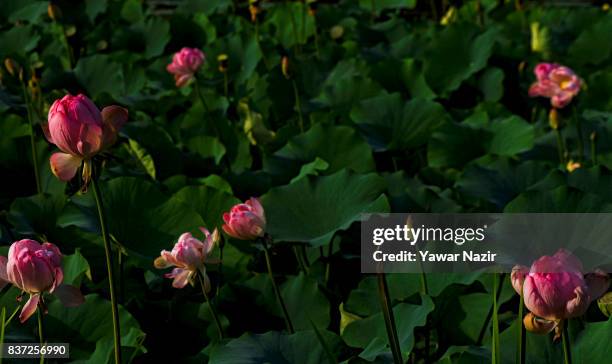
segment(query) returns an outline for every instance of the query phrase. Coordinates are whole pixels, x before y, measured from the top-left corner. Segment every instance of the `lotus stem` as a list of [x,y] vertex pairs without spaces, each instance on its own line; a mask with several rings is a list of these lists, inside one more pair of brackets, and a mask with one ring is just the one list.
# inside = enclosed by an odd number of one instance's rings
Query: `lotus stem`
[[298,88],[296,83],[294,79],[291,79],[293,87],[294,92],[295,102],[296,112],[298,113],[299,127],[301,132],[304,132],[304,127],[300,98]]
[[30,99],[28,95],[25,83],[21,81],[22,86],[24,101],[26,106],[27,114],[27,118],[29,123],[30,129],[30,139],[32,158],[33,165],[36,185],[38,194],[42,193],[42,189],[40,179],[38,161],[38,156],[35,138],[35,131],[31,108],[30,103]]
[[520,300],[519,302],[517,322],[518,324],[517,337],[518,337],[517,342],[516,364],[525,364],[526,337],[525,332],[525,328],[523,324],[524,300],[521,288]]
[[573,116],[574,118],[577,135],[578,141],[578,152],[579,160],[582,161],[584,157],[584,145],[582,129],[581,120],[578,114],[577,109],[574,105],[573,110]]
[[267,236],[261,239],[264,250],[267,268],[268,272],[273,288],[275,294],[278,302],[282,310],[286,325],[289,334],[294,334],[294,328],[292,323],[287,309],[283,299],[279,288],[274,278],[268,244],[267,239],[270,239]]
[[385,322],[388,338],[395,364],[402,364],[403,362],[401,350],[394,318],[386,277],[385,273],[377,273],[378,279],[378,292],[381,304],[382,311]]
[[198,279],[200,282],[201,288],[209,309],[209,311],[214,321],[218,332],[219,338],[221,341],[224,337],[224,336],[221,323],[214,308],[213,307],[212,302],[209,298],[208,293],[207,295],[206,288],[204,282],[204,276],[200,273],[198,273]]
[[108,234],[106,218],[102,202],[102,198],[97,179],[99,177],[95,175],[92,179],[92,183],[95,201],[97,206],[98,214],[102,236],[104,244],[106,260],[107,271],[109,282],[109,290],[110,294],[113,328],[114,350],[115,364],[121,364],[121,344],[120,327],[118,307],[117,296],[116,297],[112,260],[112,250]]
[[498,291],[501,292],[501,288],[503,285],[503,278],[498,281],[498,275],[496,272],[493,276],[493,285],[492,296],[493,300],[492,323],[492,364],[498,364],[501,362],[500,353],[499,324],[498,315]]
[[568,327],[568,321],[566,320],[561,324],[563,325],[562,332],[563,354],[564,352],[564,364],[570,364],[572,363],[571,354],[571,347],[569,338]]

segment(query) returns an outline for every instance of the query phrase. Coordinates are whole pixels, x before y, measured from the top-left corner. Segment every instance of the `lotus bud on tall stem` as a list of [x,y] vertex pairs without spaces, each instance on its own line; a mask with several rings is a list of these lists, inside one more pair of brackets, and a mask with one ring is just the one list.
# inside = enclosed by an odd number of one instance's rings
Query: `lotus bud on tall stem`
[[224,54],[219,54],[217,58],[218,64],[218,68],[219,72],[223,74],[224,80],[224,95],[227,99],[228,95],[228,66],[229,61],[228,59],[228,55],[223,53]]
[[318,0],[307,0],[308,12],[308,14],[312,17],[314,25],[314,36],[315,44],[316,56],[318,60],[320,57],[319,43],[318,36],[318,31],[317,20],[316,15],[318,7]]
[[59,25],[61,32],[62,36],[62,41],[66,50],[69,62],[69,67],[72,69],[75,63],[73,51],[69,44],[67,35],[67,31],[62,20],[63,15],[61,9],[55,4],[49,3],[47,10],[48,15],[51,20],[55,23]]
[[10,58],[6,58],[4,64],[9,74],[14,77],[18,77],[21,85],[24,102],[26,108],[27,118],[30,129],[30,143],[35,182],[38,194],[42,193],[42,188],[40,179],[38,161],[38,154],[35,137],[35,128],[34,113],[31,96],[28,91],[28,87],[25,82],[23,67],[16,61]]

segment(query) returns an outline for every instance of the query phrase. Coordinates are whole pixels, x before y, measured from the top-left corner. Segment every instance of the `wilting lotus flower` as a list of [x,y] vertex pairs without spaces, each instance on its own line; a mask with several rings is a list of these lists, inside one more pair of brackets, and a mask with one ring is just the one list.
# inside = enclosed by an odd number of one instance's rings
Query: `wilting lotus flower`
[[223,219],[225,223],[222,227],[226,234],[234,238],[242,240],[254,240],[260,237],[263,237],[265,233],[266,221],[264,210],[261,204],[257,198],[251,198],[244,203],[233,206],[229,213],[223,213]]
[[204,280],[204,285],[207,292],[210,290],[210,282],[206,274],[206,264],[218,264],[219,260],[208,256],[221,237],[217,229],[215,229],[212,234],[206,229],[202,227],[199,229],[204,233],[205,239],[201,241],[192,236],[192,234],[187,232],[181,235],[171,251],[161,250],[161,256],[154,261],[154,266],[159,269],[164,269],[172,266],[176,267],[169,273],[165,274],[165,278],[173,278],[173,287],[178,288],[183,288],[194,279],[195,275],[199,272]]
[[[68,181],[74,177],[78,169],[83,161],[89,161],[92,157],[113,145],[117,139],[118,131],[127,121],[128,113],[126,109],[118,106],[107,106],[100,112],[91,100],[80,93],[78,96],[67,95],[53,103],[48,113],[48,124],[42,126],[48,141],[56,145],[63,153],[53,153],[50,159],[52,172],[62,181]],[[89,177],[89,168],[84,168],[84,179],[87,183]]]
[[534,327],[534,331],[543,332],[548,332],[554,328],[560,320],[571,318],[584,314],[590,303],[607,291],[609,284],[609,278],[607,274],[600,270],[585,275],[582,271],[582,264],[573,254],[561,248],[554,256],[544,256],[535,261],[529,269],[523,266],[517,266],[513,268],[511,278],[513,287],[518,293],[523,295],[525,305],[533,315],[528,317]]
[[562,108],[571,102],[572,98],[576,96],[580,90],[582,81],[570,68],[556,64],[546,63],[540,63],[535,67],[534,71],[537,81],[530,86],[529,93],[530,98],[540,96],[550,98],[552,106],[556,108]]
[[177,87],[183,87],[194,78],[194,75],[199,69],[205,60],[205,56],[203,52],[196,48],[190,48],[184,47],[178,52],[174,54],[172,61],[166,68],[168,72],[174,75],[175,81]]
[[43,299],[42,295],[46,292],[55,294],[65,306],[70,307],[80,305],[84,301],[83,297],[76,287],[62,284],[63,278],[63,271],[61,265],[62,254],[56,245],[49,243],[40,244],[33,240],[25,239],[13,243],[9,249],[8,258],[0,257],[0,279],[9,282],[30,295],[29,299],[22,309],[19,321],[24,322],[35,312],[37,307],[43,304]]

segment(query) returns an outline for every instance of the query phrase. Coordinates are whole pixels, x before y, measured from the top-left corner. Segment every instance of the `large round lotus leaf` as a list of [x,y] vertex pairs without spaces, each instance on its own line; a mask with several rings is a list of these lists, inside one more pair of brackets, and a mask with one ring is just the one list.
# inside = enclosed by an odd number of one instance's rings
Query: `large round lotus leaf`
[[383,194],[385,187],[384,179],[375,174],[360,175],[346,170],[342,170],[332,175],[316,177],[309,176],[301,179],[289,185],[274,188],[264,195],[261,200],[265,209],[268,222],[267,232],[277,241],[298,242],[307,242],[315,246],[326,244],[336,231],[348,228],[353,222],[359,220],[361,213],[384,212],[388,211],[388,203],[386,198]]

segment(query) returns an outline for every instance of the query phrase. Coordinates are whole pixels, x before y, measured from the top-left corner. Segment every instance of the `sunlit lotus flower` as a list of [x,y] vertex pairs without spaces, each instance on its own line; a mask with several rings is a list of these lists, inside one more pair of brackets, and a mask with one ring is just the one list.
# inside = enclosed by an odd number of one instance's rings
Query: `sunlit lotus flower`
[[514,267],[511,277],[513,287],[519,294],[523,294],[525,305],[537,318],[549,321],[534,321],[537,327],[547,327],[544,331],[548,332],[556,326],[549,322],[557,323],[561,320],[582,315],[587,309],[590,303],[607,291],[609,284],[609,278],[607,274],[599,270],[585,275],[582,271],[582,264],[573,254],[561,248],[557,253],[551,256],[544,256],[535,261],[529,269],[523,266]]
[[194,237],[188,232],[181,235],[171,251],[161,250],[161,256],[154,261],[154,266],[159,269],[171,267],[175,267],[171,273],[166,273],[164,277],[173,279],[172,287],[181,288],[185,287],[188,283],[192,283],[198,271],[204,279],[204,285],[207,292],[210,290],[210,282],[206,273],[206,264],[217,264],[220,260],[210,257],[210,253],[218,242],[220,238],[219,232],[216,228],[212,234],[206,229],[202,227],[199,229],[203,232],[205,239],[201,241]]
[[540,96],[550,98],[552,106],[556,108],[562,108],[571,102],[572,98],[579,93],[582,81],[570,68],[561,65],[550,63],[540,63],[535,67],[534,71],[537,81],[530,86],[529,93],[530,98]]
[[168,72],[174,75],[175,81],[177,87],[183,87],[194,78],[195,73],[199,70],[205,60],[205,56],[203,52],[196,48],[190,48],[184,47],[178,52],[174,54],[172,61],[166,68]]
[[1,257],[0,262],[0,279],[9,282],[30,295],[29,299],[22,309],[19,321],[24,322],[35,312],[37,307],[43,303],[43,293],[54,293],[64,305],[70,307],[79,305],[84,301],[83,297],[74,286],[62,285],[63,277],[63,271],[61,265],[62,255],[58,247],[50,243],[40,244],[33,240],[25,239],[13,243],[9,250],[8,259]]
[[[61,181],[68,181],[74,177],[82,162],[90,160],[94,156],[113,145],[116,141],[119,129],[127,122],[128,112],[125,108],[117,106],[107,106],[100,112],[91,100],[84,95],[80,94],[76,96],[67,95],[53,103],[48,113],[48,123],[42,127],[49,142],[55,144],[63,153],[53,153],[50,159],[51,170]],[[84,174],[84,181],[88,181],[90,175]]]
[[266,220],[263,207],[257,198],[251,198],[244,203],[233,206],[229,213],[223,213],[223,219],[225,223],[222,227],[225,233],[234,238],[242,240],[253,240],[265,236]]

